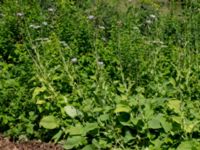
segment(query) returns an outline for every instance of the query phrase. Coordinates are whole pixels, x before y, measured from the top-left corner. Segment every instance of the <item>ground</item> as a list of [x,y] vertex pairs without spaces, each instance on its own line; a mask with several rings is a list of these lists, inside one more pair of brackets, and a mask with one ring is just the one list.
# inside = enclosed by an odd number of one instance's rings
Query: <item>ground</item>
[[7,138],[6,138],[1,135],[0,136],[0,150],[63,150],[63,149],[60,145],[56,145],[52,143],[46,143],[37,141],[33,141],[19,142],[13,142]]

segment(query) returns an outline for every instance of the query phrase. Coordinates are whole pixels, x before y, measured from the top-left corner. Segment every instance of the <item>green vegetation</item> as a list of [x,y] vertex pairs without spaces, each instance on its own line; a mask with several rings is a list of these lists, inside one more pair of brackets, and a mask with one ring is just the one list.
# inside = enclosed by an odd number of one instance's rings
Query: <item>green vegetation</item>
[[2,0],[0,4],[0,132],[17,140],[30,139],[36,139],[61,143],[65,149],[74,149],[91,150],[101,149],[124,150],[134,149],[139,150],[198,150],[200,146],[200,67],[200,3],[196,0],[186,0],[181,2],[171,1],[167,3],[166,1],[141,0],[137,2],[133,0],[55,0],[35,0],[31,1],[25,0]]

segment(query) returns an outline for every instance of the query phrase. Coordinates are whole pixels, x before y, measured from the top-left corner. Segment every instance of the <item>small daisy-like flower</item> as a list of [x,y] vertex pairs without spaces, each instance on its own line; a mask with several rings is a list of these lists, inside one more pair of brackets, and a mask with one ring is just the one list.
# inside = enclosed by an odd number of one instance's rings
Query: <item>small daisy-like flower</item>
[[89,15],[88,18],[89,20],[93,20],[94,18],[94,16],[93,15]]
[[76,57],[72,58],[71,61],[72,63],[76,63],[78,61]]
[[22,17],[24,14],[21,12],[19,12],[16,14],[18,17]]

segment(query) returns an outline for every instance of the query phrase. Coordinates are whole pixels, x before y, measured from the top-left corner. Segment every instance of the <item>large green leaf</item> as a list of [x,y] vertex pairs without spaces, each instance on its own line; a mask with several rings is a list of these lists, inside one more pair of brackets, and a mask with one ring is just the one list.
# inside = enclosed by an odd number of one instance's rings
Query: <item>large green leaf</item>
[[99,128],[98,124],[96,123],[86,123],[85,127],[84,128],[85,133],[89,133],[88,132],[96,129]]
[[113,111],[116,113],[124,112],[128,113],[132,110],[131,109],[128,105],[123,104],[119,104],[115,107],[117,108]]
[[179,100],[169,100],[167,104],[167,106],[171,109],[176,113],[180,114],[181,112],[181,101]]
[[[177,148],[177,150],[193,150],[193,142],[191,141],[185,141],[181,142],[181,143]],[[194,150],[195,150],[195,149],[194,148]],[[197,149],[196,148],[196,150],[197,150]]]
[[94,146],[90,144],[91,145],[86,145],[86,146],[81,149],[83,150],[95,150]]
[[84,135],[85,131],[84,132],[84,127],[81,125],[76,125],[75,127],[73,126],[66,130],[66,133],[69,133],[71,135]]
[[58,127],[59,127],[59,122],[55,117],[50,115],[51,116],[45,116],[41,119],[40,123],[40,127],[41,126],[47,129],[54,129]]
[[85,143],[86,141],[85,137],[79,136],[71,136],[73,137],[68,137],[67,141],[65,142],[63,147],[65,148],[63,149],[68,149],[66,150],[76,148],[81,145]]
[[153,120],[148,121],[148,127],[152,129],[157,129],[161,128],[161,126],[160,121],[156,119],[151,119]]
[[71,116],[69,117],[74,118],[82,114],[81,113],[81,112],[74,107],[72,106],[65,106],[64,109],[68,116]]

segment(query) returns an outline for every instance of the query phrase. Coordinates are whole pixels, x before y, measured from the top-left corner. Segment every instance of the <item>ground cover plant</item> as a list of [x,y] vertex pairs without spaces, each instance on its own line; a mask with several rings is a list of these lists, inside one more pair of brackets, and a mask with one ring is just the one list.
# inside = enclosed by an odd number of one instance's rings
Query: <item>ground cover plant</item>
[[30,140],[37,139],[47,142],[51,141],[62,144],[65,149],[75,149],[90,150],[101,149],[124,150],[134,149],[151,150],[167,149],[174,150],[197,150],[200,146],[200,67],[200,5],[198,0],[167,1],[157,0],[108,0],[59,0],[55,1],[49,0],[40,1],[36,0],[30,1],[22,0],[1,0],[0,5],[0,133],[11,137],[15,140]]

